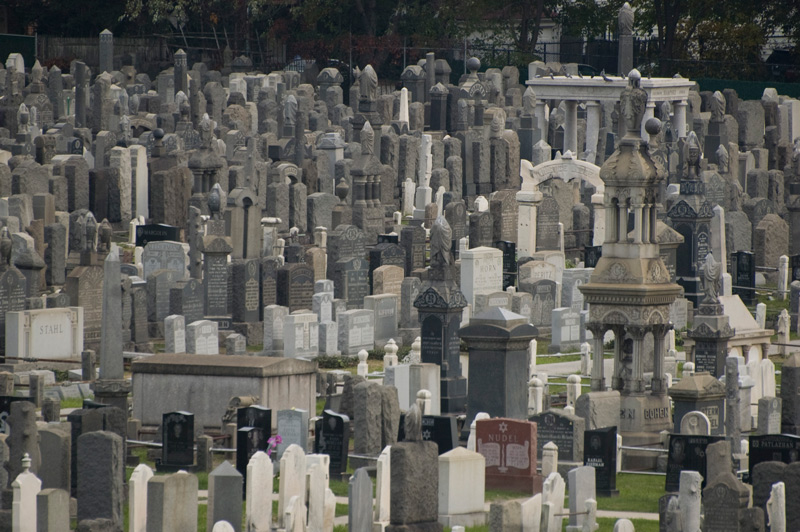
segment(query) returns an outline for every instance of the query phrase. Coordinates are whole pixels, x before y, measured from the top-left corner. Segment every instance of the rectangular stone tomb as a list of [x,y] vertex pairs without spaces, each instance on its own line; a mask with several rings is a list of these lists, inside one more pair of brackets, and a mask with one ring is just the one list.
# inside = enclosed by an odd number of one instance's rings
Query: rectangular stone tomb
[[[143,425],[159,425],[162,411],[191,410],[199,427],[220,427],[228,399],[234,396],[250,395],[260,397],[260,405],[276,410],[300,407],[312,411],[316,405],[316,363],[297,359],[270,357],[255,357],[232,355],[157,354],[151,357],[133,362],[131,366],[134,398],[133,416],[142,421]],[[274,416],[271,421],[274,430],[276,421]]]
[[6,313],[6,356],[18,358],[40,358],[79,361],[84,347],[83,307],[67,307],[63,308],[41,309]]

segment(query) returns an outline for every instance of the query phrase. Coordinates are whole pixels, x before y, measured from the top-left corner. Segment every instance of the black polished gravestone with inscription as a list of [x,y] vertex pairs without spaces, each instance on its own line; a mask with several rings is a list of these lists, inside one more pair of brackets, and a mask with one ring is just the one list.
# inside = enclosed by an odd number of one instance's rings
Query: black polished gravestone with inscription
[[505,290],[509,287],[516,287],[516,282],[518,269],[517,265],[516,244],[515,242],[507,241],[498,241],[494,243],[494,247],[502,251],[503,253],[502,265],[503,269],[503,290]]
[[[458,446],[458,437],[456,416],[448,416],[424,415],[421,420],[422,436],[422,441],[433,441],[438,445],[438,455],[448,452]],[[398,442],[405,441],[405,414],[401,414],[398,432]]]
[[246,486],[247,467],[251,457],[257,452],[267,450],[269,436],[259,427],[245,426],[237,430],[236,453],[236,468],[242,476]]
[[271,409],[258,405],[254,405],[246,407],[237,408],[237,430],[246,427],[255,427],[260,429],[269,437],[272,432],[272,413]]
[[670,434],[670,440],[668,453],[665,492],[679,492],[680,472],[685,470],[698,471],[703,477],[703,488],[706,482],[706,447],[725,438],[720,436],[686,435]]
[[164,413],[162,417],[162,458],[159,467],[191,467],[194,463],[194,414],[182,411]]
[[318,454],[327,454],[331,458],[329,467],[331,477],[337,479],[347,470],[349,439],[350,431],[349,427],[350,423],[348,416],[324,409],[322,419],[317,420],[315,427],[315,435],[314,452]]
[[595,467],[595,480],[596,490],[599,495],[608,497],[618,495],[619,491],[616,488],[617,456],[617,426],[584,431],[584,465]]
[[732,294],[739,295],[742,301],[747,305],[751,304],[755,298],[755,277],[756,271],[755,258],[753,253],[745,251],[739,251],[732,254],[732,260],[733,281]]
[[767,435],[751,435],[749,438],[749,469],[751,473],[757,464],[768,461],[773,461],[782,462],[788,464],[800,460],[800,436],[785,434],[769,434]]
[[537,423],[537,456],[541,460],[544,445],[551,441],[557,445],[560,461],[582,461],[585,420],[581,417],[564,414],[554,411],[549,411],[544,413],[529,417],[528,420]]
[[148,243],[154,241],[181,241],[180,232],[181,231],[179,227],[163,224],[144,224],[142,225],[137,225],[135,231],[135,245],[138,247],[143,247]]

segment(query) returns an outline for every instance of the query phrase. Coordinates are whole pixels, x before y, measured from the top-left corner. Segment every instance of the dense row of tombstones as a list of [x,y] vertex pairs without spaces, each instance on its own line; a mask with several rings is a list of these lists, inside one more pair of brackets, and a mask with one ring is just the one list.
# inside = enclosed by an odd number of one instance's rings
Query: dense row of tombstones
[[[431,54],[402,73],[403,90],[387,90],[367,65],[350,88],[336,69],[257,73],[243,56],[217,72],[177,51],[174,65],[152,79],[113,53],[113,35],[102,33],[99,75],[77,60],[67,73],[10,55],[0,76],[0,342],[5,360],[0,377],[0,422],[8,435],[0,446],[0,487],[9,488],[0,517],[15,530],[65,530],[74,496],[80,530],[121,530],[124,503],[129,505],[130,530],[196,530],[198,471],[209,472],[208,529],[242,530],[243,513],[246,530],[333,530],[336,500],[328,481],[349,478],[349,530],[434,530],[489,522],[490,530],[540,530],[595,531],[597,497],[614,495],[618,469],[644,467],[667,472],[659,514],[666,531],[797,530],[800,509],[784,503],[800,496],[795,471],[800,450],[800,355],[791,353],[790,332],[800,331],[800,102],[767,89],[760,100],[740,100],[734,91],[702,92],[686,78],[644,79],[633,69],[628,76],[577,77],[576,65],[532,62],[524,85],[515,66],[484,71],[474,58],[456,84],[448,63]],[[537,360],[538,343],[548,337],[551,351],[581,350],[580,374],[552,375]],[[135,445],[158,445],[157,475],[142,463],[125,483],[125,463],[136,464]],[[486,488],[527,492],[531,498],[483,507]],[[358,357],[358,373],[319,370],[318,358]],[[790,307],[771,319],[755,296],[770,290]],[[775,331],[783,361],[779,391],[769,341]],[[72,367],[75,384],[56,385],[48,367]],[[91,399],[62,419],[59,401],[74,397]],[[383,349],[383,369],[371,372],[368,351]],[[604,368],[603,346],[613,338],[613,370]],[[275,469],[280,471],[277,515],[271,505]],[[674,351],[676,331],[683,331],[685,352]],[[215,467],[214,453],[236,458]],[[325,399],[325,412],[315,417],[317,398]],[[377,493],[373,504],[371,471],[376,470]],[[564,509],[565,476],[569,483],[569,509]],[[633,530],[622,519],[614,530]]]

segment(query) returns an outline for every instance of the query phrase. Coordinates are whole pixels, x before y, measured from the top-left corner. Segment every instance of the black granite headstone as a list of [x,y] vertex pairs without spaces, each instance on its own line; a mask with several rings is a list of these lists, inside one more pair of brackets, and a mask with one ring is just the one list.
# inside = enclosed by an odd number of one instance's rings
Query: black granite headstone
[[751,304],[755,298],[755,277],[756,271],[754,254],[747,251],[738,251],[733,254],[732,262],[733,276],[733,285],[732,289],[734,295],[739,295],[742,301],[747,305]]
[[785,434],[768,434],[766,435],[751,435],[749,438],[749,469],[751,473],[755,466],[761,462],[772,461],[782,462],[788,464],[800,460],[800,436]]
[[314,453],[330,455],[330,473],[333,478],[339,478],[347,469],[350,427],[350,422],[348,416],[325,409],[322,418],[316,422]]
[[584,264],[586,268],[594,268],[602,255],[602,246],[585,246],[584,259]]
[[558,415],[553,412],[547,412],[529,417],[529,421],[537,422],[537,456],[541,460],[543,447],[546,443],[551,441],[557,445],[560,459],[565,460],[572,460],[574,448],[574,422],[567,417]]
[[613,496],[619,493],[616,489],[617,447],[617,426],[584,431],[584,465],[595,467],[595,480],[597,493],[602,496]]
[[143,247],[148,243],[154,241],[181,241],[180,232],[180,228],[164,224],[145,224],[136,226],[135,235],[135,244],[139,247]]
[[238,429],[237,434],[236,459],[236,468],[242,476],[246,483],[247,466],[252,456],[259,451],[267,451],[268,438],[263,429],[259,427],[246,426]]
[[192,466],[194,462],[194,452],[193,448],[194,438],[194,414],[182,411],[165,413],[162,416],[162,463],[167,466]]
[[255,427],[260,429],[269,437],[272,431],[272,426],[271,417],[272,413],[271,409],[258,405],[254,405],[246,407],[237,408],[237,430],[246,427]]
[[703,477],[703,488],[706,482],[706,447],[710,444],[724,439],[720,436],[690,435],[670,434],[670,440],[668,454],[666,479],[665,492],[677,492],[679,488],[680,472],[685,470],[698,471]]
[[497,241],[494,245],[495,248],[501,250],[503,253],[502,267],[503,265],[503,290],[505,290],[511,286],[516,286],[517,270],[516,243],[509,241]]
[[[446,416],[424,415],[421,422],[422,430],[422,437],[423,441],[433,441],[438,445],[438,455],[448,452],[458,446],[458,436],[456,418],[455,416]],[[405,414],[401,414],[398,432],[398,441],[405,441]]]

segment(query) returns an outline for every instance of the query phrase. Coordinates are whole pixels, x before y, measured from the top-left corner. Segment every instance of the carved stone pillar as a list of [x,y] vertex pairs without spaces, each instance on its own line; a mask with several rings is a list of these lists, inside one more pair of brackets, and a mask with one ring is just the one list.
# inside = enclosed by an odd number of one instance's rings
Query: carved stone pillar
[[593,334],[593,361],[591,377],[591,391],[605,391],[604,363],[603,348],[603,339],[606,329],[602,324],[596,324],[587,324],[587,329]]

